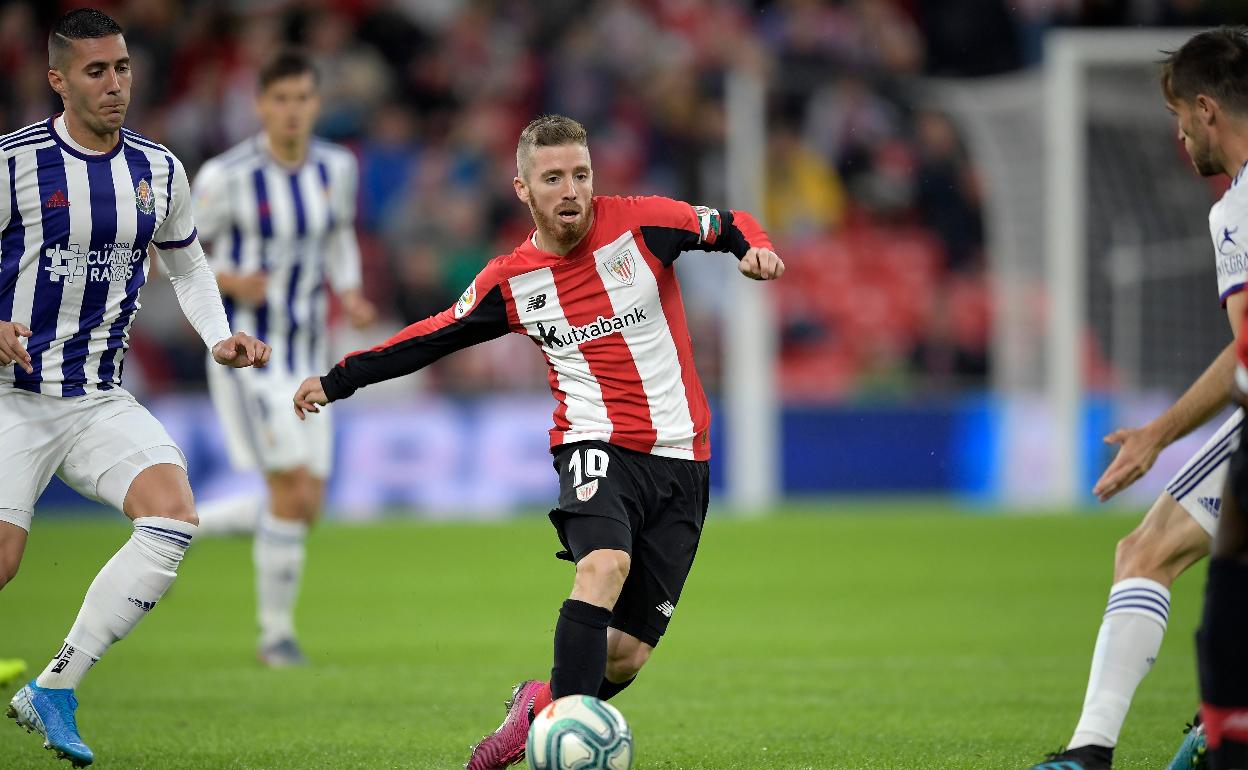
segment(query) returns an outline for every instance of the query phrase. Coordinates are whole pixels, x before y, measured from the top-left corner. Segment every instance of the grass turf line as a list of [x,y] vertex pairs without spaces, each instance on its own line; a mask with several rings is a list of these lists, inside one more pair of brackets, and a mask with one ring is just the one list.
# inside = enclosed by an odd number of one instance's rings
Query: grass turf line
[[[940,770],[946,768],[1018,770],[1069,738],[1082,700],[1089,658],[1109,585],[1114,542],[1134,525],[1134,518],[1097,516],[1015,517],[958,516],[939,509],[829,507],[823,516],[815,505],[758,520],[711,519],[670,631],[636,685],[613,700],[634,728],[638,770]],[[461,768],[469,745],[498,723],[511,685],[520,678],[547,675],[556,611],[571,585],[571,566],[552,558],[559,545],[548,523],[535,516],[500,524],[387,523],[360,527],[328,525],[313,532],[298,625],[313,666],[294,671],[264,671],[255,662],[249,539],[200,540],[193,548],[172,591],[143,623],[90,673],[80,690],[79,725],[101,768],[242,770],[294,768]],[[91,578],[129,533],[117,519],[37,520],[20,574],[0,595],[0,655],[25,657],[35,672],[56,652]],[[1164,766],[1196,704],[1193,645],[1205,570],[1203,563],[1176,584],[1169,631],[1160,659],[1138,693],[1118,750],[1117,770]],[[35,738],[9,724],[0,726],[0,768],[57,768]]]

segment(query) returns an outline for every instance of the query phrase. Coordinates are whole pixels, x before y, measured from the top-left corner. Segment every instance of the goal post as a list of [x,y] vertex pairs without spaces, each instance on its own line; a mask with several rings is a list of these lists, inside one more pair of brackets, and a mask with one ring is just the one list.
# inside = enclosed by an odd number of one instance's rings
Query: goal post
[[[1123,333],[1123,323],[1140,323],[1149,309],[1139,295],[1148,265],[1139,250],[1121,242],[1156,240],[1157,233],[1144,233],[1133,227],[1133,218],[1150,216],[1148,191],[1121,190],[1118,204],[1138,210],[1114,212],[1090,199],[1095,175],[1120,173],[1089,153],[1094,131],[1096,100],[1105,97],[1130,120],[1142,119],[1159,131],[1142,131],[1140,147],[1127,146],[1111,160],[1153,169],[1145,160],[1156,156],[1146,142],[1164,144],[1166,118],[1154,73],[1163,51],[1176,50],[1199,29],[1144,30],[1061,30],[1048,35],[1045,51],[1045,218],[1047,229],[1045,262],[1048,301],[1045,392],[1053,415],[1054,434],[1051,449],[1053,503],[1072,507],[1088,501],[1088,439],[1089,345],[1105,332],[1091,320],[1090,298],[1097,289],[1089,283],[1103,273],[1110,280],[1109,337],[1104,339],[1107,355],[1130,387],[1148,387],[1140,376],[1143,363],[1130,361],[1130,350],[1138,347],[1138,337]],[[1097,70],[1129,70],[1133,87],[1128,93],[1098,86],[1091,80]],[[1110,244],[1089,236],[1090,215],[1101,217],[1095,224],[1110,231]],[[1192,232],[1161,233],[1163,240],[1185,243],[1184,252],[1192,250]],[[1175,176],[1169,173],[1151,181],[1168,184]],[[1191,225],[1197,232],[1205,225],[1199,217]],[[1115,285],[1126,289],[1126,294],[1114,292]]]

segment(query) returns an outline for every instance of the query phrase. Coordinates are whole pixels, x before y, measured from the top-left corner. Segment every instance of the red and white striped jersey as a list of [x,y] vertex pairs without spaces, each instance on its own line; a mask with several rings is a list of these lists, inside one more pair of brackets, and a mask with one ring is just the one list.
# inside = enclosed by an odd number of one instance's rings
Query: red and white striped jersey
[[531,236],[509,254],[490,261],[452,308],[412,325],[372,349],[349,354],[320,381],[329,400],[340,400],[365,385],[410,373],[451,352],[513,332],[526,335],[539,347],[549,366],[549,383],[557,402],[550,446],[588,440],[605,441],[633,450],[667,457],[708,460],[710,411],[695,368],[683,304],[673,263],[682,252],[692,250],[731,252],[740,258],[753,246],[772,248],[766,234],[749,213],[714,210],[660,197],[594,197],[594,221],[583,240],[564,257],[540,250]]

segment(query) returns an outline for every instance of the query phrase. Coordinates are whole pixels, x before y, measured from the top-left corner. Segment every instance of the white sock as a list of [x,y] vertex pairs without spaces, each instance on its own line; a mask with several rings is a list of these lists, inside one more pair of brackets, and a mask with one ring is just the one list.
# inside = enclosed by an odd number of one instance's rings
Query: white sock
[[1070,749],[1090,744],[1115,747],[1135,691],[1156,660],[1167,627],[1170,597],[1170,591],[1158,582],[1144,578],[1129,578],[1112,585],[1104,619],[1097,638],[1082,714],[1069,745]]
[[305,540],[309,528],[306,522],[283,520],[267,515],[261,519],[255,536],[253,554],[256,572],[257,611],[261,646],[267,646],[282,640],[295,638],[294,607],[297,599],[305,557]]
[[198,505],[197,510],[200,521],[200,534],[215,535],[250,534],[255,532],[259,520],[267,509],[268,503],[267,496],[260,494],[225,498]]
[[82,677],[113,643],[123,638],[163,596],[176,576],[176,570],[197,529],[194,524],[162,517],[144,517],[135,520],[133,534],[100,571],[88,589],[79,613],[65,641],[66,646],[35,681],[41,687],[72,688],[77,686]]
[[67,643],[66,643],[43,671],[36,679],[36,684],[41,687],[63,689],[74,689],[89,669],[97,662],[98,658],[93,657]]

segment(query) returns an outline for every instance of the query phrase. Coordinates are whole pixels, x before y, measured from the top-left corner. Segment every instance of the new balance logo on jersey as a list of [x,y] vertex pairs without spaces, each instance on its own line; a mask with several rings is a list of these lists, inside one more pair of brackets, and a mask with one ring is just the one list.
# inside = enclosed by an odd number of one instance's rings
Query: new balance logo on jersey
[[85,275],[86,269],[86,260],[77,245],[72,245],[66,250],[57,245],[50,249],[45,249],[45,256],[49,257],[51,263],[44,267],[50,274],[50,281],[57,284],[63,278],[66,283],[73,283],[75,278]]
[[128,601],[145,612],[149,611],[155,607],[157,602],[137,599],[132,597],[128,597]]
[[57,188],[44,202],[44,208],[48,209],[57,208],[66,208],[71,205],[63,190]]
[[566,333],[560,333],[557,326],[553,324],[547,328],[541,321],[537,322],[538,335],[545,346],[561,348],[570,345],[577,345],[610,335],[647,320],[645,308],[634,308],[623,315],[609,317],[599,316],[595,321],[580,327],[573,327]]
[[52,282],[59,282],[62,278],[67,283],[73,283],[75,278],[84,277],[89,281],[127,281],[132,277],[136,263],[142,262],[143,252],[133,248],[130,242],[108,243],[101,249],[84,252],[78,244],[70,244],[66,249],[58,245],[44,252],[51,262],[44,268],[50,273]]
[[547,295],[545,293],[541,293],[532,297],[530,297],[526,305],[526,312],[532,312],[546,306]]
[[1197,500],[1203,508],[1209,513],[1216,518],[1220,515],[1221,499],[1214,497],[1201,497]]
[[666,601],[656,606],[657,611],[666,617],[670,619],[674,611],[674,606],[670,601]]

